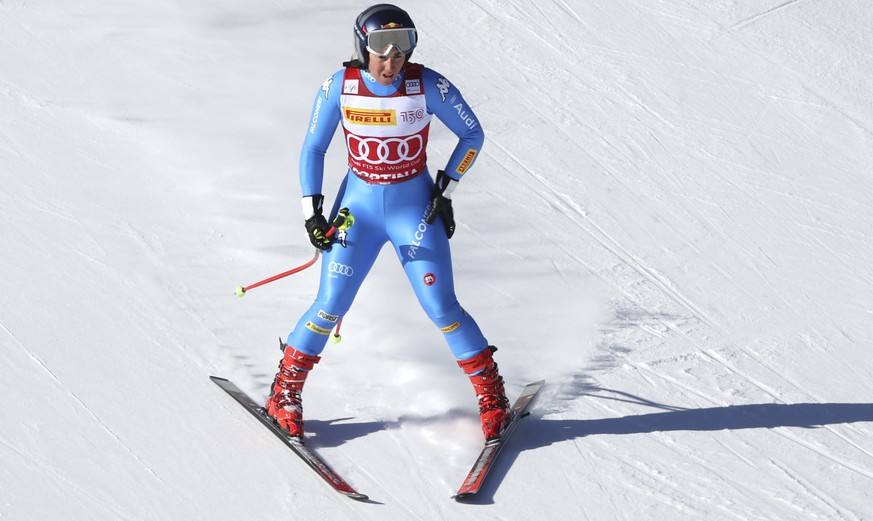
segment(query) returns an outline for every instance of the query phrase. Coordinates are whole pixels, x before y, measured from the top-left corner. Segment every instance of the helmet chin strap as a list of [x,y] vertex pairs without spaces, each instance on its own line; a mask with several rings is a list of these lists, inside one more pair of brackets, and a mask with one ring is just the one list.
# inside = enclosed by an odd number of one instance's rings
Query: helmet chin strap
[[352,57],[352,59],[343,63],[342,66],[346,68],[353,68],[366,69],[366,67],[362,61],[357,57]]

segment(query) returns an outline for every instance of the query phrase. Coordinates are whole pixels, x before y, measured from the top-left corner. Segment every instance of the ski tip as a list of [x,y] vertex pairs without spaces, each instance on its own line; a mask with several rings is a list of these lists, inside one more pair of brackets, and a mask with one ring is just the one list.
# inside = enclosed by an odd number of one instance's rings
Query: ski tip
[[470,500],[476,497],[474,493],[459,493],[454,495],[450,497],[457,502],[465,502]]
[[356,492],[344,492],[343,494],[351,499],[359,501],[369,501],[369,497],[367,495]]

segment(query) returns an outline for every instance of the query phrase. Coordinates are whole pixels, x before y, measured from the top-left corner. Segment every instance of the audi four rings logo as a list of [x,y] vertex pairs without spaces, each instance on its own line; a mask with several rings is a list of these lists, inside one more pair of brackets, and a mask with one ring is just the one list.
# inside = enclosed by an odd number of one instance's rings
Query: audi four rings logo
[[417,158],[423,150],[424,140],[422,136],[418,134],[403,138],[384,138],[368,137],[364,138],[349,133],[347,140],[347,144],[350,156],[359,161],[365,161],[371,164],[385,164],[394,165],[406,161],[411,161]]
[[348,277],[353,276],[354,270],[352,267],[341,264],[335,262],[331,262],[328,267],[329,272],[334,273]]

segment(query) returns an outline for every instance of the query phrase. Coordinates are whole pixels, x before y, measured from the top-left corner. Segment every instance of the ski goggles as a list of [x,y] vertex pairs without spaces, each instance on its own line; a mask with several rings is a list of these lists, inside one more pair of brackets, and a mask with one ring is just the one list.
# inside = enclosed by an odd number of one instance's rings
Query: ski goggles
[[374,30],[367,35],[367,43],[366,47],[368,51],[381,57],[386,57],[391,53],[392,49],[397,49],[402,55],[411,54],[417,43],[417,34],[415,28],[392,28]]

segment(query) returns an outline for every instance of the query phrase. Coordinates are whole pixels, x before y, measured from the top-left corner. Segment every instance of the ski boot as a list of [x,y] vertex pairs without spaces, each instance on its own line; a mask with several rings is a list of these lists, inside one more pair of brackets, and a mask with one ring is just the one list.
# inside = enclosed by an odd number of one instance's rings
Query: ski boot
[[475,356],[465,360],[459,360],[458,364],[470,378],[478,399],[480,418],[486,442],[497,440],[510,421],[509,402],[505,394],[503,379],[499,373],[497,364],[493,359],[493,353],[498,349],[493,346],[489,346]]
[[290,436],[304,437],[301,393],[308,373],[320,359],[320,357],[308,355],[280,342],[284,352],[284,356],[279,365],[279,369],[271,388],[271,393],[265,406],[266,412],[278,426],[287,431]]

